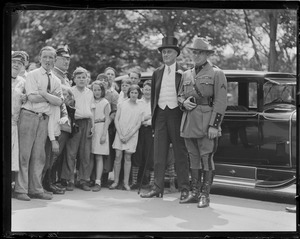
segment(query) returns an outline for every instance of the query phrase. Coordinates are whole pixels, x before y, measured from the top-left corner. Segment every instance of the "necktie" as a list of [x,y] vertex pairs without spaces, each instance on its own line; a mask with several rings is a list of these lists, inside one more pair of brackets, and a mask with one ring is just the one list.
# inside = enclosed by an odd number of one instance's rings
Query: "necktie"
[[172,73],[171,72],[170,66],[168,66],[168,74]]
[[48,79],[47,92],[49,93],[51,90],[51,86],[50,73],[48,72],[46,72]]

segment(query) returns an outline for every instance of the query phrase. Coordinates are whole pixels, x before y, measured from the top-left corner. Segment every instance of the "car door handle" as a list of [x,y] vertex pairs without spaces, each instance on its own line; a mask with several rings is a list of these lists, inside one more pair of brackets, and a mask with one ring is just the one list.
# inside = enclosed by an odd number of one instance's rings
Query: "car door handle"
[[233,175],[237,172],[233,169],[228,172]]

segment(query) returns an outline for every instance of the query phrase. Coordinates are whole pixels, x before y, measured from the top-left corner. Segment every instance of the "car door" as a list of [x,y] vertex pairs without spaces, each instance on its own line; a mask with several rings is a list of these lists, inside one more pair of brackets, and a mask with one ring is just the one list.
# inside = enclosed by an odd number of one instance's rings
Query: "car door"
[[264,102],[263,109],[259,116],[259,127],[261,130],[261,143],[259,146],[259,152],[258,157],[264,160],[258,172],[259,179],[264,181],[257,183],[257,187],[276,187],[287,184],[294,181],[295,177],[296,151],[296,118],[295,95],[296,82],[288,80],[288,81],[277,79],[266,79],[263,85],[264,97]]
[[217,152],[216,152],[214,157],[216,165],[217,180],[230,182],[235,184],[250,185],[254,186],[257,178],[257,165],[262,163],[258,153],[261,138],[259,130],[259,115],[257,103],[258,79],[254,77],[233,77],[227,76],[228,105],[222,124],[222,135],[219,139]]

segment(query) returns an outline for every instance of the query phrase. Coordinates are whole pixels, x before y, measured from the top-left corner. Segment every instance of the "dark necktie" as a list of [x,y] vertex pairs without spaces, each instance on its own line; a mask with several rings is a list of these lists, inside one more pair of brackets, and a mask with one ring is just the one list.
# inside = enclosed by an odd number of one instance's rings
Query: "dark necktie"
[[47,92],[50,93],[51,89],[51,83],[50,74],[52,73],[46,72],[48,79]]
[[171,72],[170,66],[168,66],[168,74],[172,73]]

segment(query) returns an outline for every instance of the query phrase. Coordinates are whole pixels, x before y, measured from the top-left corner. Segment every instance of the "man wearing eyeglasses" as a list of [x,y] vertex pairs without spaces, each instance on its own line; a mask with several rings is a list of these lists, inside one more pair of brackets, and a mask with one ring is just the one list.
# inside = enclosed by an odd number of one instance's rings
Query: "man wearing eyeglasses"
[[208,61],[208,57],[214,52],[209,45],[204,39],[197,37],[190,48],[195,67],[183,73],[182,80],[182,84],[179,90],[179,94],[178,101],[180,106],[184,112],[182,118],[180,132],[184,140],[189,153],[192,182],[192,190],[186,200],[182,200],[181,203],[198,203],[198,208],[208,207],[210,201],[209,196],[210,190],[213,180],[215,167],[213,157],[217,147],[217,140],[220,135],[220,126],[226,109],[227,101],[227,81],[223,71],[215,67]]

